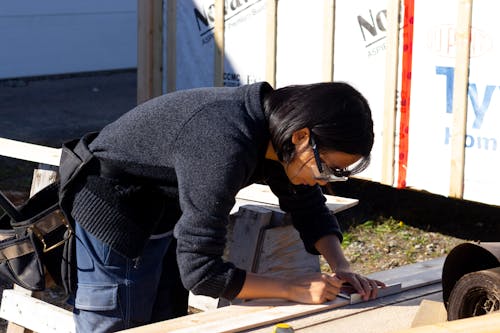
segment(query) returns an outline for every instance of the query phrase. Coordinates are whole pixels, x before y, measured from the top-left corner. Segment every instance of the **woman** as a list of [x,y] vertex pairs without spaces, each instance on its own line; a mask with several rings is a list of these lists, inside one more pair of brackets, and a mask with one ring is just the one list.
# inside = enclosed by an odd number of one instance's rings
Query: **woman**
[[[65,213],[76,222],[76,264],[78,281],[74,310],[77,332],[110,332],[186,314],[188,289],[197,294],[228,298],[282,298],[305,303],[320,303],[334,299],[343,283],[349,283],[367,299],[375,297],[381,283],[352,272],[340,246],[342,235],[337,221],[327,208],[320,187],[363,170],[368,164],[373,141],[373,126],[369,105],[360,93],[346,83],[323,83],[274,89],[263,82],[235,88],[208,88],[180,91],[158,97],[138,106],[104,128],[99,134],[84,138],[72,152],[86,162],[79,166],[62,157],[61,174],[79,172],[78,181],[73,181],[66,197]],[[290,214],[307,250],[324,256],[335,273],[331,275],[318,273],[291,280],[267,277],[245,271],[222,259],[228,216],[239,190],[254,182],[265,182],[279,198],[281,209]]]

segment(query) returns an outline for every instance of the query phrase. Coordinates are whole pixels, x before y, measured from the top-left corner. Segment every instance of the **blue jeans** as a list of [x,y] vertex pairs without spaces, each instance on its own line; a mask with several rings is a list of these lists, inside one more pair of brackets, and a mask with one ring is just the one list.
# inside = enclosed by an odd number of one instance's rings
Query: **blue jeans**
[[78,223],[77,222],[75,227],[76,237],[76,254],[78,283],[74,307],[74,318],[77,332],[93,333],[106,332],[112,332],[177,317],[187,314],[187,303],[188,293],[181,284],[175,256],[175,240],[171,234],[161,237],[151,238],[147,243],[139,261],[127,258],[117,253],[88,233]]

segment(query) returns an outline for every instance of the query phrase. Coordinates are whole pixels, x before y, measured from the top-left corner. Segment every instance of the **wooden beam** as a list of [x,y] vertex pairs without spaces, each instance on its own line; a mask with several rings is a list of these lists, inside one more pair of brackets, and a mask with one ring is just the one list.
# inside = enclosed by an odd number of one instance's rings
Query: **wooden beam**
[[401,0],[388,0],[387,11],[388,28],[386,46],[386,62],[384,108],[383,131],[382,154],[382,172],[381,183],[392,186],[394,182],[395,154],[396,105],[397,100],[398,78],[399,50],[399,24],[400,26],[399,14],[401,6]]
[[495,313],[463,319],[433,324],[402,330],[394,333],[468,333],[472,332],[477,333],[495,333],[499,331],[500,323],[500,311],[496,311]]
[[215,11],[214,34],[214,86],[219,87],[224,86],[223,75],[224,71],[225,37],[224,10],[225,0],[215,0]]
[[467,120],[467,101],[469,70],[471,26],[473,0],[460,0],[458,4],[458,15],[456,29],[456,54],[454,76],[453,99],[453,122],[451,132],[451,159],[449,196],[456,198],[463,198],[464,184],[465,154],[465,140]]
[[259,246],[263,234],[264,228],[270,224],[272,216],[272,212],[263,208],[257,207],[241,207],[238,213],[233,216],[231,227],[232,227],[227,236],[225,260],[234,263],[236,266],[249,272],[256,272],[257,263],[254,261],[258,256]]
[[176,76],[177,72],[176,61],[176,37],[177,27],[176,8],[177,0],[167,0],[167,31],[166,42],[167,44],[165,48],[167,53],[166,66],[167,77],[166,80],[166,91],[171,92],[176,90]]
[[[163,332],[190,333],[207,332],[218,333],[243,331],[291,319],[319,313],[324,313],[332,320],[379,307],[414,298],[416,294],[420,295],[439,292],[441,288],[440,283],[434,283],[435,275],[440,276],[441,271],[433,271],[432,277],[428,274],[425,264],[421,263],[401,268],[413,277],[412,281],[406,283],[405,292],[366,302],[361,307],[359,304],[344,308],[351,303],[350,299],[338,298],[333,301],[317,305],[303,304],[281,300],[260,299],[246,302],[239,305],[234,305],[161,322],[123,331],[130,333],[158,333]],[[400,277],[401,270],[390,270],[379,272],[378,276],[383,276],[389,280],[393,280]],[[428,285],[424,287],[422,283],[423,279],[429,279]],[[439,266],[439,262],[433,262],[429,267]],[[335,312],[324,312],[335,308]],[[370,277],[376,278],[374,274],[369,274]],[[422,292],[416,287],[423,287]]]
[[236,305],[237,309],[232,306],[211,310],[210,313],[197,313],[181,318],[161,322],[123,331],[123,333],[161,333],[165,332],[186,333],[191,333],[208,332],[215,333],[236,332],[276,322],[276,320],[282,321],[297,316],[297,314],[305,315],[323,310],[332,309],[349,304],[349,300],[338,298],[333,301],[324,304],[316,305],[311,305],[295,303],[278,300],[260,300],[247,302],[240,305]]
[[[377,332],[391,332],[401,329],[407,328],[415,315],[417,306],[420,301],[425,298],[429,298],[439,300],[441,296],[440,293],[441,289],[439,283],[427,286],[410,290],[376,299],[372,301],[364,302],[360,304],[348,305],[325,311],[314,313],[304,316],[300,316],[286,320],[295,330],[295,332],[305,333],[332,332],[372,333]],[[272,332],[274,324],[272,324],[249,330],[253,333],[267,333]]]
[[447,321],[447,312],[443,302],[434,301],[430,300],[423,300],[420,305],[411,324],[411,327],[416,327],[438,323]]
[[137,36],[138,40],[137,59],[137,103],[139,104],[154,97],[159,96],[162,92],[161,68],[162,60],[162,24],[163,4],[163,0],[137,0],[138,18],[138,25]]
[[277,7],[278,5],[277,0],[267,0],[266,5],[266,30],[267,28],[266,35],[266,80],[272,87],[276,87],[276,66],[277,44]]
[[302,276],[308,273],[320,272],[320,267],[319,256],[308,253],[305,249],[303,243],[297,230],[291,225],[284,225],[263,230],[262,241],[258,244],[260,247],[256,253],[256,267],[251,271],[267,276],[281,277],[286,276],[289,278]]
[[61,153],[61,149],[54,148],[18,141],[2,138],[0,138],[0,156],[4,156],[28,161],[50,165],[59,166]]
[[367,275],[372,278],[383,281],[387,284],[393,284],[401,282],[401,290],[405,291],[406,290],[420,287],[426,285],[441,282],[442,271],[445,259],[445,257],[441,257],[409,265],[394,268],[389,270],[374,273]]
[[324,0],[324,26],[323,33],[324,31],[323,52],[323,81],[328,82],[333,81],[334,59],[334,42],[335,20],[335,8],[336,0]]
[[[32,297],[28,294],[15,290],[3,290],[0,313],[1,317],[9,321],[9,323],[16,323],[18,327],[26,328],[34,332],[38,332],[43,333],[48,332],[59,333],[70,333],[75,332],[75,327],[72,312]],[[26,332],[25,330],[19,331],[16,327],[16,331],[7,329],[8,332]]]
[[[272,205],[279,206],[279,199],[272,192],[268,186],[259,184],[253,184],[242,189],[237,193],[236,198],[241,200],[252,201],[256,204],[260,203]],[[328,207],[332,212],[336,213],[355,206],[359,203],[359,200],[355,199],[341,197],[328,195],[325,195],[327,208]]]

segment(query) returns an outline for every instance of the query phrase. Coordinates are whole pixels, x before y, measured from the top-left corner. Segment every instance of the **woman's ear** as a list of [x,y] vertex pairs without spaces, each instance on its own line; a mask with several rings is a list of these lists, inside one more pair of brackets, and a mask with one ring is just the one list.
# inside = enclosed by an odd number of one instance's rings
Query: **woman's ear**
[[303,143],[309,144],[310,138],[310,132],[309,128],[306,127],[293,132],[291,140],[294,145],[299,146],[305,144]]

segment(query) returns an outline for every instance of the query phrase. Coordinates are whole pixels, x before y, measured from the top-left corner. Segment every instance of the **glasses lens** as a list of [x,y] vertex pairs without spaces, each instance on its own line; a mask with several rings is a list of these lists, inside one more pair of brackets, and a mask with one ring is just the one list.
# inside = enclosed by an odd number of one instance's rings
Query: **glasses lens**
[[350,170],[346,169],[334,168],[336,169],[331,169],[332,172],[335,176],[340,177],[349,177],[351,174]]
[[344,169],[338,169],[340,168],[333,169],[329,168],[325,163],[321,163],[322,169],[322,171],[319,177],[316,177],[316,179],[322,180],[330,182],[341,181],[345,181],[347,180],[350,173],[348,170]]

